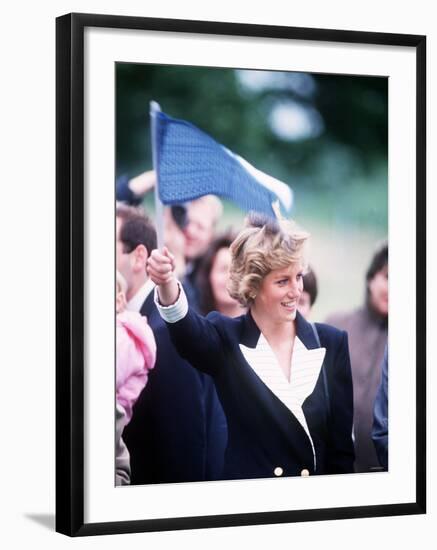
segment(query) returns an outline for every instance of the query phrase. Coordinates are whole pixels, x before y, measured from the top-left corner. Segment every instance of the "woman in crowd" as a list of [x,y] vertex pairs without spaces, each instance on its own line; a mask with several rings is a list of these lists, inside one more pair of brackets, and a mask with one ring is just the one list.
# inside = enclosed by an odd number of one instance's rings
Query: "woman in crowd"
[[215,238],[209,247],[208,251],[203,258],[199,267],[196,280],[198,287],[200,298],[200,311],[204,316],[213,311],[217,311],[229,317],[236,317],[245,312],[239,302],[234,298],[230,296],[228,289],[229,276],[231,264],[231,254],[230,247],[235,237],[230,231]]
[[381,471],[381,466],[372,439],[373,413],[374,404],[381,377],[381,368],[387,343],[388,331],[388,242],[382,242],[375,251],[366,272],[365,289],[365,303],[351,311],[333,313],[325,321],[338,329],[348,332],[354,397],[354,440],[356,457],[355,462],[355,472],[359,473]]
[[303,277],[303,291],[299,299],[298,306],[298,310],[301,315],[307,320],[310,316],[312,308],[316,300],[318,291],[317,280],[314,270],[310,267],[308,267]]
[[308,235],[286,220],[273,221],[263,216],[252,215],[231,246],[230,293],[247,310],[246,314],[233,319],[214,311],[206,317],[197,314],[189,307],[183,289],[174,276],[173,258],[167,249],[153,251],[148,261],[148,273],[156,284],[155,300],[179,353],[195,367],[213,377],[228,422],[228,438],[223,475],[223,479],[237,479],[320,474],[348,473],[353,471],[354,452],[352,438],[352,385],[346,333],[323,324],[311,325],[297,312],[297,304],[302,291],[302,279],[306,264],[304,250]]

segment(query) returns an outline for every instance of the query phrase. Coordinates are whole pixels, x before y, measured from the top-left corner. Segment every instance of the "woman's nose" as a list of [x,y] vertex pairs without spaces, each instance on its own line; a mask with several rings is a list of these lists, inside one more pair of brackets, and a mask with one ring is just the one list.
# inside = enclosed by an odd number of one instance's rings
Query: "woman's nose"
[[289,297],[294,298],[300,295],[300,288],[298,283],[296,281],[295,283],[291,283],[289,287],[288,292]]

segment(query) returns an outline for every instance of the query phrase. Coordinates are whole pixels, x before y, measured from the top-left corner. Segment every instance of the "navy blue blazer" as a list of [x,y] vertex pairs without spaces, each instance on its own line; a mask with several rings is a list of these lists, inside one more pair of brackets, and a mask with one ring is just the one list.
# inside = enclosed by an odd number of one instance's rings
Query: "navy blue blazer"
[[222,472],[226,439],[226,421],[212,379],[207,375],[197,371],[179,356],[170,339],[168,331],[155,306],[152,292],[142,306],[141,313],[147,317],[157,342],[157,355],[155,367],[149,374],[148,382],[134,406],[132,419],[123,432],[123,438],[129,450],[131,463],[131,484],[167,483],[199,481],[218,479]]
[[[347,334],[325,324],[316,324],[321,347],[326,347],[326,356],[313,392],[305,400],[302,407],[315,449],[316,468],[310,439],[301,424],[290,410],[259,378],[242,354],[240,344],[255,349],[261,333],[250,313],[234,319],[213,312],[205,318],[189,309],[188,313],[181,321],[167,324],[173,341],[180,354],[198,369],[212,376],[227,419],[228,429],[228,443],[225,455],[223,479],[238,479],[272,477],[276,475],[292,476],[309,474],[353,473],[354,451],[352,436],[353,410],[352,383]],[[311,325],[298,312],[296,320],[297,335],[307,348],[312,349],[319,347]]]

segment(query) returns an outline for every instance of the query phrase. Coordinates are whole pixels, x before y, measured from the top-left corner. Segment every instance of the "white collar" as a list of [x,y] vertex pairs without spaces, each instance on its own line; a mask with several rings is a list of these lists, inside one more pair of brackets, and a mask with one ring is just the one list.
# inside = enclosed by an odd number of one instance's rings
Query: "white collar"
[[316,460],[314,446],[302,407],[303,403],[308,396],[313,392],[322,367],[326,349],[322,348],[308,349],[296,335],[291,363],[291,372],[290,383],[286,378],[280,366],[272,349],[261,332],[256,348],[249,348],[240,343],[240,348],[246,360],[259,378],[272,392],[291,412],[301,424],[310,440],[313,449],[315,468]]
[[153,289],[155,285],[151,279],[147,279],[147,280],[140,288],[137,292],[127,303],[126,308],[131,311],[135,311],[139,312],[145,301],[150,293]]
[[[321,369],[326,351],[324,348],[307,349],[303,343],[296,335],[294,345],[291,363],[291,375],[290,382],[287,381],[273,351],[268,342],[261,332],[258,342],[255,348],[249,348],[240,343],[240,348],[246,360],[259,377],[274,393],[273,388],[277,388],[278,382],[283,388],[287,387],[295,393],[299,394],[299,399],[302,404],[306,397],[312,393]],[[303,387],[301,377],[302,373],[306,374]]]

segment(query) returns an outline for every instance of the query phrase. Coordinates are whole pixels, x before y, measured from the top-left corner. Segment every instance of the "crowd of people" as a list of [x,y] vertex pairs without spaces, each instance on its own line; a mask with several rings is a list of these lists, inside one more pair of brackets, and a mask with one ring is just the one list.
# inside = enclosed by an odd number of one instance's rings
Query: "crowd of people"
[[308,266],[307,249],[308,234],[290,220],[251,213],[240,231],[218,232],[217,225],[223,212],[220,199],[210,194],[188,203],[164,208],[165,247],[157,249],[155,225],[141,206],[142,196],[154,187],[154,175],[150,172],[132,180],[125,178],[117,181],[116,234],[116,485],[125,485],[362,472],[388,469],[387,371],[388,249],[386,244],[376,251],[366,274],[363,306],[352,312],[331,314],[324,324],[308,321],[319,291],[315,271]]

